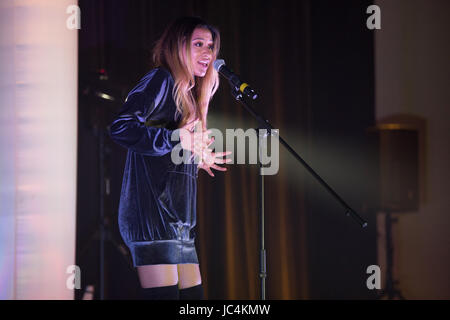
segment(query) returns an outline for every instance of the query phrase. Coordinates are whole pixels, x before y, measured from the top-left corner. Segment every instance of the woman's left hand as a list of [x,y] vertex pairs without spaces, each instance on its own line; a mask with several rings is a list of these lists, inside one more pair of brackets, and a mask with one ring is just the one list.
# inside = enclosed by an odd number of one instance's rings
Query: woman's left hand
[[232,153],[231,151],[221,152],[216,153],[209,149],[208,147],[214,142],[214,138],[213,138],[207,142],[207,148],[203,149],[202,158],[199,164],[198,163],[198,168],[206,171],[210,176],[215,177],[211,169],[222,171],[227,171],[227,169],[223,167],[218,166],[217,164],[224,164],[233,160],[228,158],[223,159],[223,157],[228,155]]
[[203,152],[203,156],[201,161],[198,165],[198,168],[201,169],[205,170],[210,176],[214,177],[214,175],[212,171],[211,172],[211,168],[216,170],[223,171],[227,171],[227,169],[223,167],[218,166],[217,164],[224,164],[229,162],[233,160],[231,159],[226,159],[228,158],[223,159],[223,157],[228,155],[232,153],[231,151],[221,152],[215,153],[210,149],[205,149]]

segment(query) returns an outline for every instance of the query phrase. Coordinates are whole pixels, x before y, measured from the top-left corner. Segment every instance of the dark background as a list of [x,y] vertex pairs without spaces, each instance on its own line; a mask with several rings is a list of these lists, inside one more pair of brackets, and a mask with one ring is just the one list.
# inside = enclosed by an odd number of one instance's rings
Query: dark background
[[[99,133],[111,120],[127,93],[145,73],[153,67],[150,57],[153,44],[172,20],[183,15],[198,15],[219,28],[222,40],[220,57],[260,93],[260,98],[253,106],[279,130],[280,134],[345,201],[370,224],[364,230],[349,217],[345,217],[345,211],[280,144],[280,169],[277,175],[265,177],[267,270],[268,299],[375,299],[375,293],[366,288],[366,267],[377,263],[376,250],[375,209],[378,197],[377,145],[366,132],[374,123],[374,34],[366,26],[366,10],[372,1],[224,1],[79,0],[82,19],[79,37],[79,141],[77,213],[77,263],[83,271],[82,289],[91,284],[95,286],[98,299],[99,259],[98,236],[100,204]],[[258,207],[258,169],[256,165],[235,165],[227,165],[228,171],[211,178],[204,171],[199,174],[197,245],[206,297],[210,299],[259,299]],[[116,219],[126,150],[113,143],[106,136],[104,154],[105,173],[110,179],[110,193],[103,200],[111,240],[106,243],[106,278],[105,299],[136,298],[138,283],[137,276],[119,234]],[[210,128],[255,128],[257,123],[230,96],[228,83],[222,79],[219,90],[211,103],[208,119]],[[92,97],[92,88],[100,88],[117,97],[117,101],[108,103]],[[106,71],[109,80],[96,81],[100,68]],[[81,298],[83,291],[78,289],[76,298]]]

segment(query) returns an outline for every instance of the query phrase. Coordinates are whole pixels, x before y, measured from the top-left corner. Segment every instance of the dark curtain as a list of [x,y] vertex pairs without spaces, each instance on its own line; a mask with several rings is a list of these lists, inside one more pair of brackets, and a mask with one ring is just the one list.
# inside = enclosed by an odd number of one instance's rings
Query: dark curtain
[[[330,1],[210,1],[80,0],[82,22],[79,41],[80,93],[98,69],[106,69],[111,84],[122,98],[152,66],[150,57],[152,46],[169,22],[182,15],[198,15],[219,28],[222,40],[221,57],[260,93],[260,98],[252,105],[279,130],[281,136],[307,161],[316,161],[327,174],[323,178],[336,178],[324,163],[332,164],[333,170],[339,171],[339,165],[322,149],[324,140],[342,144],[339,160],[347,161],[345,144],[355,152],[367,152],[364,128],[373,124],[372,39],[371,33],[364,34],[366,3],[351,1],[335,4]],[[332,258],[317,255],[317,251],[333,249],[327,243],[317,238],[322,229],[322,223],[334,223],[326,217],[317,221],[317,210],[340,221],[340,230],[357,238],[362,234],[345,215],[338,216],[343,209],[330,200],[326,207],[318,208],[327,195],[280,144],[280,161],[278,174],[265,177],[265,199],[267,266],[267,290],[269,299],[297,299],[329,297],[366,297],[363,264],[375,264],[374,231],[366,232],[363,243],[367,250],[365,255],[355,258],[340,241],[339,252],[353,262],[351,271],[345,263],[333,269],[344,279],[351,272],[362,272],[344,294],[329,289],[341,282],[323,281],[317,270],[327,273],[326,267],[333,263]],[[197,242],[201,270],[207,299],[258,299],[260,294],[259,263],[258,166],[254,164],[227,164],[228,171],[212,178],[203,170],[199,176]],[[98,252],[95,235],[99,198],[96,165],[99,161],[97,140],[86,122],[98,116],[80,98],[80,113],[78,195],[77,263],[86,266],[85,285],[98,282]],[[137,281],[134,271],[123,257],[123,246],[116,226],[117,212],[125,150],[111,144],[109,148],[111,155],[111,192],[106,201],[112,240],[107,253],[107,298],[132,297]],[[228,83],[224,79],[209,108],[208,125],[225,133],[225,128],[257,128],[257,123],[231,96]],[[327,71],[322,67],[335,52],[353,52],[356,47],[361,51],[355,66],[350,62],[349,68],[354,71],[354,78],[328,77],[331,70],[342,62],[334,60]],[[359,84],[361,99],[353,98],[354,105],[362,109],[354,115],[346,108],[348,92],[331,89],[341,81],[349,86]],[[349,40],[355,32],[364,39],[362,44],[348,42],[349,47],[342,49],[333,40],[336,34],[343,34]],[[344,13],[344,26],[337,21],[325,31],[320,26],[320,21],[326,25],[326,19],[332,17],[339,6]],[[349,170],[347,174],[360,175],[367,172],[370,161],[363,157],[355,159],[360,165]],[[363,198],[373,198],[374,192],[366,191],[355,198],[347,191],[359,211],[363,205]],[[117,104],[99,114],[107,122],[121,105]],[[337,95],[334,101],[321,101],[330,91]],[[352,7],[357,21],[346,16]],[[349,132],[347,124],[358,122]],[[322,125],[334,120],[334,126]],[[341,107],[342,113],[331,113]],[[368,67],[361,71],[360,64]],[[345,189],[340,179],[337,183]]]

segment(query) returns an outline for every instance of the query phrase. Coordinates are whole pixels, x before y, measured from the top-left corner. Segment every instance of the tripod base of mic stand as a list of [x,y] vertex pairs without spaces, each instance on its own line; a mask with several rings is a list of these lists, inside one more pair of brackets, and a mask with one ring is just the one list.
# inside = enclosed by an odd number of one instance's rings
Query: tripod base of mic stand
[[401,293],[395,286],[399,283],[394,278],[393,271],[394,273],[394,246],[392,238],[392,224],[398,221],[391,216],[391,210],[385,209],[385,223],[386,245],[386,250],[387,272],[385,285],[385,289],[380,292],[378,299],[386,299],[391,300],[395,299],[402,300],[406,300]]

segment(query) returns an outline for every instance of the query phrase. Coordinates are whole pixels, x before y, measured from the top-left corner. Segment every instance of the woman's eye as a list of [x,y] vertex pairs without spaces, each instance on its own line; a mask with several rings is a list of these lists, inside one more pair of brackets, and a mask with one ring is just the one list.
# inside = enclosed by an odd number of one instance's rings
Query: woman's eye
[[202,45],[202,43],[200,42],[198,42],[194,44],[194,46],[201,47]]

